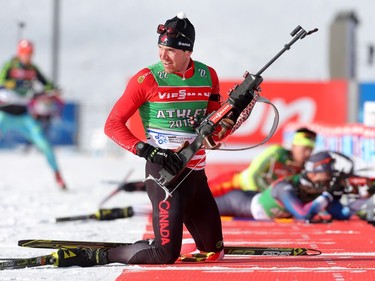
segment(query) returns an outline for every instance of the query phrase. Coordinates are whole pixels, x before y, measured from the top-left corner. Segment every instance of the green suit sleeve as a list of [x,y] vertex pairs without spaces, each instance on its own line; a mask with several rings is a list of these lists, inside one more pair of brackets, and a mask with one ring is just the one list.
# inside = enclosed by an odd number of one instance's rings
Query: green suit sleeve
[[250,165],[246,170],[242,172],[242,189],[244,190],[261,191],[265,190],[268,186],[267,177],[272,177],[272,165],[278,160],[280,152],[281,154],[283,150],[282,146],[275,145],[268,148],[252,161]]
[[10,62],[5,63],[0,72],[0,86],[7,87],[6,84],[8,80],[8,74],[9,70],[11,67],[11,62],[9,61]]

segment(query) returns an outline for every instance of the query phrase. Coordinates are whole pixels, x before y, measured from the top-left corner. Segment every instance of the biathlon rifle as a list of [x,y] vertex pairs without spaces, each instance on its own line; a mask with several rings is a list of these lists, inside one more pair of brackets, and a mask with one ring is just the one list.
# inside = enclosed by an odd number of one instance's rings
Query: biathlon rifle
[[[222,105],[219,109],[213,112],[203,119],[195,129],[197,136],[194,141],[181,149],[178,153],[183,162],[183,167],[185,167],[195,154],[203,147],[211,149],[218,146],[212,138],[215,130],[220,124],[223,119],[229,117],[233,120],[233,117],[238,118],[245,110],[248,118],[256,102],[261,98],[258,92],[260,91],[260,85],[264,79],[260,75],[298,40],[301,39],[319,30],[316,28],[310,31],[304,30],[301,26],[297,26],[290,34],[293,38],[289,43],[285,44],[283,49],[278,53],[261,69],[255,74],[244,73],[244,79],[239,85],[235,85],[233,89],[229,92],[229,97]],[[171,191],[166,187],[183,172],[182,171],[176,175],[173,175],[164,169],[159,172],[160,176],[159,180],[150,175],[146,180],[150,179],[155,181],[163,188],[166,193],[165,201],[176,189],[178,185]],[[262,143],[268,140],[273,134],[278,124],[276,124],[270,134]],[[238,126],[238,119],[232,130],[232,134]]]
[[335,191],[335,195],[339,197],[344,194],[358,195],[362,198],[367,198],[375,194],[375,177],[369,177],[358,175],[351,173],[340,172],[336,172],[332,178],[330,185],[331,189]]
[[363,198],[371,196],[375,193],[375,177],[370,177],[364,176],[357,174],[357,172],[366,171],[370,168],[363,168],[355,171],[354,161],[346,155],[340,152],[334,151],[329,151],[329,153],[335,160],[335,170],[332,177],[330,184],[330,188],[334,194],[340,197],[344,194],[353,195],[358,195]]

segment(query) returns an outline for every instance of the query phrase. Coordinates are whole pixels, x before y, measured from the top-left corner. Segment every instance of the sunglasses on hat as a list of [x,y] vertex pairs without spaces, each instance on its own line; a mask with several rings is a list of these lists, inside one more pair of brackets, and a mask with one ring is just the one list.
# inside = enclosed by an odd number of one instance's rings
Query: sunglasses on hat
[[185,38],[191,42],[193,44],[192,40],[184,34],[177,30],[177,29],[170,27],[165,27],[165,25],[163,24],[159,24],[157,28],[157,32],[158,34],[162,34],[166,33],[167,36],[173,38],[177,38],[180,36],[184,37]]

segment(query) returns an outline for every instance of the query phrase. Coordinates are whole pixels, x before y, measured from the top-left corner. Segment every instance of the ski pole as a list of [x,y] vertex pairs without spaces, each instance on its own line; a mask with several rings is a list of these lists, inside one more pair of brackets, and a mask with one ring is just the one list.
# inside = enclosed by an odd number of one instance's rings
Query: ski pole
[[134,215],[133,208],[131,207],[126,207],[124,208],[123,208],[100,209],[96,212],[92,214],[86,215],[73,216],[56,218],[56,222],[63,222],[81,220],[86,220],[93,219],[102,221],[105,220],[113,220],[123,218],[128,218],[133,216]]

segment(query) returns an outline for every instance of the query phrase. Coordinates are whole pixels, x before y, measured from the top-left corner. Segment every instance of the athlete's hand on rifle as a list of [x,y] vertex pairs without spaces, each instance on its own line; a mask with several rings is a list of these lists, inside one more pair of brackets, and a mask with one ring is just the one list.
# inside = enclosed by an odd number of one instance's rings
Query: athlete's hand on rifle
[[[213,149],[217,149],[221,146],[218,144],[213,145],[212,142],[214,141],[219,141],[223,139],[231,130],[235,123],[231,118],[227,117],[221,120],[213,133],[213,139],[211,142],[211,137],[210,137],[204,141],[203,146],[204,148]],[[196,128],[200,125],[196,117],[191,116],[190,118],[189,116],[189,122],[191,127]]]
[[[362,178],[362,184],[356,185],[352,185],[352,186],[356,193],[358,193],[361,198],[368,198],[372,196],[375,192],[375,182],[373,179],[369,178]],[[349,181],[354,181],[351,179],[349,179]],[[359,177],[358,179],[360,179]],[[357,181],[358,183],[358,180]]]
[[136,144],[137,149],[136,154],[141,157],[145,158],[146,160],[159,165],[163,167],[166,171],[175,176],[183,167],[183,161],[176,152],[169,149],[164,149],[156,147],[146,143],[140,142]]
[[332,195],[334,199],[340,199],[344,193],[345,189],[345,187],[341,181],[341,178],[339,177],[334,177],[330,183],[329,187],[326,191]]
[[228,118],[223,118],[219,123],[220,130],[218,132],[214,132],[214,135],[219,139],[217,140],[222,140],[227,134],[228,133],[230,132],[232,128],[235,123],[232,119]]

